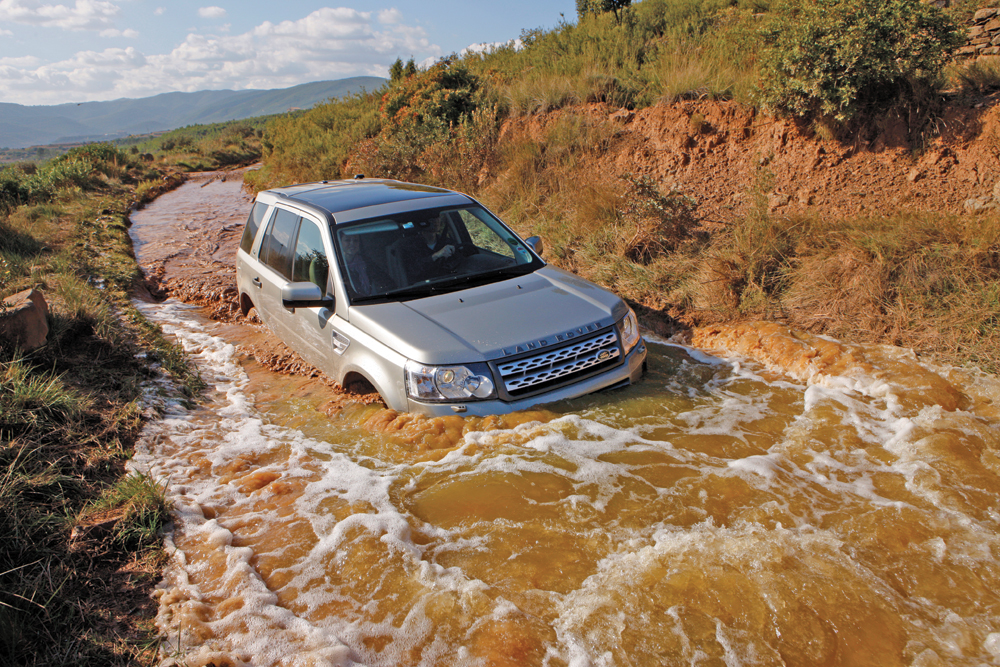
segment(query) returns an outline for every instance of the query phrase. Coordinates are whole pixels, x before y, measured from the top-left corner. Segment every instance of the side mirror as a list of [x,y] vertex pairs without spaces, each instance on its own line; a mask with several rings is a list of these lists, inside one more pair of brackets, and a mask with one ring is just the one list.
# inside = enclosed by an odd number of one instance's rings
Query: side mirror
[[535,254],[541,256],[543,249],[542,239],[538,236],[532,236],[526,239],[525,238],[525,243],[530,247]]
[[282,306],[292,309],[299,307],[324,307],[331,308],[335,302],[332,296],[324,296],[319,286],[311,282],[292,282],[284,285],[281,289]]

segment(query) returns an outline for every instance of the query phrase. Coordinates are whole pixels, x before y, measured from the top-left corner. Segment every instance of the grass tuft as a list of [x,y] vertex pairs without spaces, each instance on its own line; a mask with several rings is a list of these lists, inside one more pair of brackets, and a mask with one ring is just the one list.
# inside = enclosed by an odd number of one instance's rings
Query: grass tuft
[[78,520],[78,524],[112,523],[108,538],[110,546],[133,550],[151,547],[159,544],[159,532],[168,519],[170,506],[163,486],[148,475],[133,473],[120,479],[82,512]]
[[0,430],[6,437],[31,431],[55,429],[65,423],[79,418],[90,406],[88,399],[66,385],[62,378],[51,372],[38,372],[18,353],[8,361],[0,361]]

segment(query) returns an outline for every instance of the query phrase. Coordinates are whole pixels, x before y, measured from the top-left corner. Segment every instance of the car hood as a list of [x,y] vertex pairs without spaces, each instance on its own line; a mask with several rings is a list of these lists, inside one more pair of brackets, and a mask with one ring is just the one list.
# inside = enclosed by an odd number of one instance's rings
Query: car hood
[[562,270],[547,266],[531,274],[487,285],[425,298],[399,302],[353,306],[349,315],[351,323],[408,358],[429,364],[464,363],[497,359],[550,345],[609,326],[626,314],[628,308],[619,297],[590,282]]

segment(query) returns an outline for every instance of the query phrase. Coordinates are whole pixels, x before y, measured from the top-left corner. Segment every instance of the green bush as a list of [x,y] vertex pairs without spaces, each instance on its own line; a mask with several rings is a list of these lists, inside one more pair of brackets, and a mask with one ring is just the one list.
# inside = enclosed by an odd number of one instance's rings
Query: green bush
[[95,174],[99,170],[96,163],[77,158],[78,159],[57,159],[45,165],[29,178],[27,183],[33,194],[32,201],[45,201],[56,189],[68,187],[77,187],[88,189],[95,184]]
[[94,164],[107,163],[126,165],[129,161],[129,156],[125,151],[117,148],[109,143],[96,143],[73,148],[66,153],[52,160],[56,164],[63,162],[80,160]]
[[385,128],[392,133],[399,127],[441,122],[445,124],[457,123],[469,117],[478,106],[477,93],[480,87],[478,78],[461,64],[453,65],[446,61],[437,64],[426,70],[404,79],[392,86],[383,96],[380,110]]
[[761,83],[757,100],[765,106],[803,118],[830,117],[839,121],[849,120],[866,107],[892,98],[908,80],[938,74],[961,37],[953,22],[940,10],[919,0],[787,0],[764,20],[759,30]]
[[18,167],[10,167],[0,170],[0,213],[11,210],[17,206],[27,202],[31,199],[31,192],[27,182],[27,175]]

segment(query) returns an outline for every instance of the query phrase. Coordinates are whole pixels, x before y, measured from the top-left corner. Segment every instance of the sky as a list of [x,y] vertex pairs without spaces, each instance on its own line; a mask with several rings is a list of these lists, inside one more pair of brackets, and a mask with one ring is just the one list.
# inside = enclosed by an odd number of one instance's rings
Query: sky
[[347,1],[337,6],[309,0],[292,0],[231,2],[227,0],[0,0],[0,102],[41,105],[146,97],[166,92],[229,89],[276,89],[309,82],[360,76],[388,76],[388,67],[398,57],[425,65],[447,55],[516,39],[524,29],[555,27],[561,20],[576,21],[575,0],[505,0],[501,3],[452,0]]

